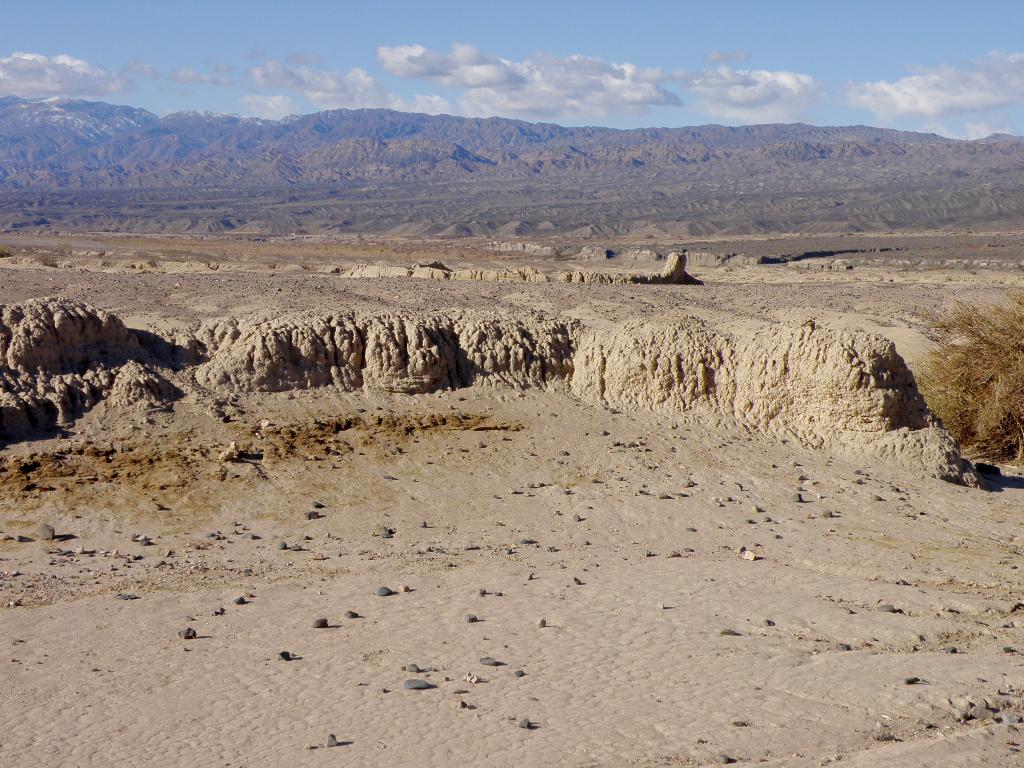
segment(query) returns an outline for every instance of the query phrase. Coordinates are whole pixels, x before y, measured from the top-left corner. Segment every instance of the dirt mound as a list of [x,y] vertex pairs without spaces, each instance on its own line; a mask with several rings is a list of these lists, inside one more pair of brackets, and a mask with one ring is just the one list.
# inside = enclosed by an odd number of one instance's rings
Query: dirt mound
[[84,412],[108,397],[113,407],[152,406],[165,402],[170,395],[169,385],[151,368],[136,360],[146,355],[137,337],[115,316],[82,303],[58,299],[38,299],[0,307],[0,440],[21,437],[33,431],[67,425]]
[[635,272],[588,270],[566,270],[546,272],[530,267],[496,269],[476,268],[450,269],[440,262],[418,263],[408,267],[389,265],[361,265],[349,268],[336,267],[333,273],[350,278],[407,278],[485,282],[564,283],[597,285],[664,284],[691,285],[701,282],[686,272],[686,255],[680,252],[672,252],[660,272]]
[[196,381],[209,389],[233,388],[248,391],[276,391],[331,386],[347,391],[366,389],[405,393],[421,393],[485,383],[532,389],[566,377],[571,370],[573,325],[528,318],[489,317],[436,314],[413,318],[390,314],[364,315],[344,313],[335,315],[304,315],[249,322],[234,319],[201,326],[196,332],[207,361],[196,369]]
[[[217,321],[194,327],[187,343],[165,343],[163,349],[178,351],[165,365],[182,362],[181,349],[193,357],[179,376],[183,385],[214,395],[332,387],[340,390],[418,394],[478,385],[530,389],[558,387],[582,399],[624,409],[678,414],[701,411],[748,431],[848,455],[880,457],[951,481],[970,482],[955,442],[930,413],[908,368],[891,343],[878,336],[821,328],[813,323],[778,325],[741,339],[720,332],[693,318],[635,322],[613,332],[591,330],[579,323],[530,313],[506,314],[460,312],[419,314],[342,312]],[[169,385],[151,364],[137,334],[125,328],[115,316],[82,305],[57,300],[5,307],[0,332],[0,430],[9,437],[43,426],[64,425],[100,401],[110,408],[151,407],[167,402]]]

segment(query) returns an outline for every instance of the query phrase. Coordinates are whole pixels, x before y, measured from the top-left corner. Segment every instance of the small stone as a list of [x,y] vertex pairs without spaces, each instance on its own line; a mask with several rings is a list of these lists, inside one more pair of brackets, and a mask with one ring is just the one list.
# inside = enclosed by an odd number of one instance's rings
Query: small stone
[[37,526],[34,532],[37,539],[41,541],[53,541],[55,534],[55,530],[52,525],[42,524]]
[[542,618],[538,621],[537,627],[541,628],[545,628],[547,625],[546,619]]
[[318,520],[321,516],[319,512],[315,510],[311,510],[306,513],[306,520]]
[[330,748],[339,746],[339,743],[334,733],[328,735],[326,742],[326,747]]
[[385,586],[382,586],[377,588],[375,592],[376,596],[383,597],[390,596],[395,594],[391,589]]
[[423,679],[415,678],[405,680],[404,685],[405,688],[411,690],[426,690],[435,688],[436,686]]
[[287,550],[290,546],[284,541],[278,541],[275,546],[277,550]]
[[896,613],[897,611],[894,605],[890,604],[881,604],[876,607],[879,612],[890,613]]
[[280,651],[278,655],[281,660],[288,661],[294,660],[295,657],[288,651],[284,650],[285,651]]
[[187,627],[177,632],[179,637],[185,640],[191,640],[196,638],[197,634],[194,628],[190,627]]
[[479,660],[482,665],[486,666],[497,667],[502,665],[502,663],[492,657],[483,657]]
[[473,614],[465,614],[464,620],[468,623],[475,623],[479,621],[478,617]]
[[720,630],[720,635],[725,636],[741,636],[741,633],[733,629],[727,629]]
[[526,730],[532,729],[533,725],[529,719],[523,717],[517,724],[519,728],[524,729],[528,729]]
[[320,629],[326,628],[329,626],[327,618],[318,618],[313,621],[313,628]]
[[517,678],[521,678],[525,676],[525,671],[521,670],[517,670],[512,674]]
[[716,763],[721,764],[733,764],[737,761],[730,756],[725,754],[719,754],[714,758]]
[[410,593],[412,592],[412,588],[406,585],[402,585],[398,590],[402,593]]
[[915,685],[921,682],[921,678],[913,676],[912,677],[908,677],[904,679],[904,685]]
[[323,502],[319,501],[314,501],[312,505],[313,509],[324,509],[326,506]]
[[243,605],[247,604],[247,600],[244,597],[240,596],[236,598],[232,601],[232,602],[237,605]]
[[347,619],[355,619],[360,618],[360,615],[354,611],[349,610],[344,613],[344,617]]
[[574,522],[578,523],[583,521],[583,519],[578,513],[574,513],[572,518]]
[[419,674],[424,671],[418,665],[413,663],[414,664],[409,664],[404,667],[404,671],[414,674]]

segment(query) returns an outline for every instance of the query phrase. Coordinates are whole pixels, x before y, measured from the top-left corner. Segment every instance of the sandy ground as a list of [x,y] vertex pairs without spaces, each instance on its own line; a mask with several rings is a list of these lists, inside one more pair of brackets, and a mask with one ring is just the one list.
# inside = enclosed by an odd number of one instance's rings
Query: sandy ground
[[[170,413],[89,413],[68,434],[6,447],[0,477],[0,766],[443,766],[697,766],[733,762],[779,766],[1014,766],[1024,761],[1024,586],[1021,573],[1024,478],[1009,470],[983,492],[915,476],[882,464],[857,464],[685,415],[670,419],[587,406],[564,394],[470,389],[434,395],[370,397],[314,391],[178,401]],[[170,274],[16,267],[3,270],[0,303],[59,293],[115,311],[136,327],[163,329],[218,315],[317,307],[527,307],[613,325],[632,317],[684,312],[740,325],[799,315],[884,332],[913,360],[926,348],[921,314],[955,299],[996,298],[1015,275],[866,270],[825,274],[779,266],[705,271],[705,287],[457,285],[291,273]],[[217,456],[231,440],[260,449],[238,462],[222,463]],[[41,523],[55,527],[57,541],[38,540]],[[413,678],[432,688],[406,689]]]

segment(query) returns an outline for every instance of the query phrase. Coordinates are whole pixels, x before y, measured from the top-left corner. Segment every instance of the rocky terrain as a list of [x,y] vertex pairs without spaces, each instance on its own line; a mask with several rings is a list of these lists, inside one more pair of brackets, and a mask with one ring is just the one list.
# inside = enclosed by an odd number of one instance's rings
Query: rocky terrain
[[27,100],[9,96],[0,100],[0,228],[15,230],[103,230],[133,232],[363,233],[444,236],[619,235],[697,236],[805,232],[847,232],[973,227],[996,231],[1024,212],[1024,140],[1004,135],[970,142],[863,126],[819,127],[806,125],[710,126],[624,130],[566,127],[497,118],[477,119],[404,113],[387,110],[337,110],[270,121],[191,112],[158,117],[142,109],[66,99]]
[[[519,254],[414,241],[381,258],[365,258],[377,244],[299,243],[67,238],[63,245],[22,236],[2,244],[13,253],[0,261],[0,638],[5,696],[0,696],[0,765],[321,765],[325,761],[381,765],[528,765],[1009,766],[1019,764],[1024,740],[1024,599],[1019,472],[978,473],[929,410],[912,372],[928,341],[924,316],[955,298],[985,302],[1021,281],[1019,270],[857,264],[853,270],[801,267],[856,255],[683,267],[693,281],[627,280],[624,276],[658,276],[666,262]],[[860,248],[793,241],[702,243],[706,250],[784,254]],[[907,238],[880,244],[902,258],[924,253]],[[1008,235],[989,238],[1007,255],[1017,241]],[[515,273],[538,279],[467,279]],[[565,280],[571,271],[608,278]]]

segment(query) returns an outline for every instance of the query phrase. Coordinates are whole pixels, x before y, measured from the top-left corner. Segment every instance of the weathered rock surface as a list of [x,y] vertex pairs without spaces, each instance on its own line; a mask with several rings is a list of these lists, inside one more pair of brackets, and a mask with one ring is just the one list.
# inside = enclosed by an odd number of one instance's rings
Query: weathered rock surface
[[[954,441],[930,413],[907,366],[890,341],[875,335],[824,328],[812,323],[776,325],[742,338],[722,333],[691,317],[639,321],[608,332],[534,313],[500,314],[479,312],[361,313],[343,311],[209,322],[195,327],[185,340],[166,344],[168,350],[188,351],[194,360],[181,372],[182,386],[217,392],[268,392],[330,387],[349,392],[364,390],[414,394],[479,385],[531,389],[561,388],[584,400],[627,410],[705,414],[733,424],[739,429],[845,455],[877,457],[955,482],[974,482]],[[66,424],[102,400],[107,408],[152,407],[167,401],[171,392],[136,335],[111,314],[65,300],[37,300],[0,309],[0,433],[8,439],[39,428]],[[666,274],[681,274],[685,261],[675,255],[666,265]]]

